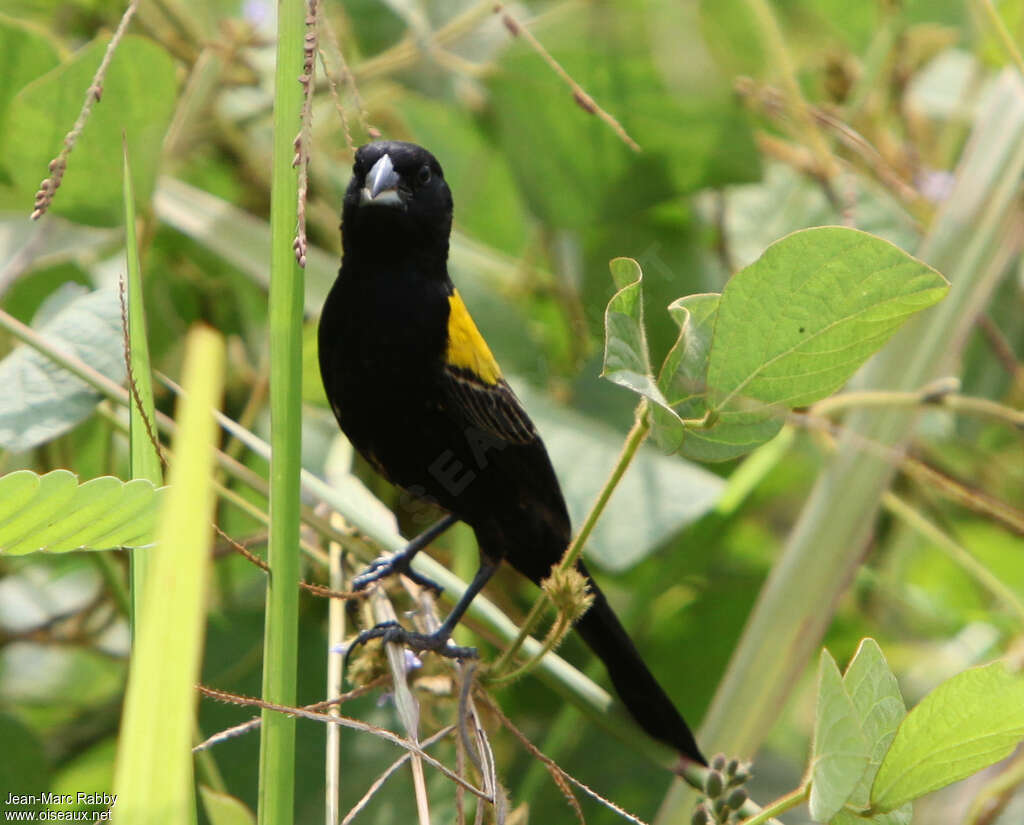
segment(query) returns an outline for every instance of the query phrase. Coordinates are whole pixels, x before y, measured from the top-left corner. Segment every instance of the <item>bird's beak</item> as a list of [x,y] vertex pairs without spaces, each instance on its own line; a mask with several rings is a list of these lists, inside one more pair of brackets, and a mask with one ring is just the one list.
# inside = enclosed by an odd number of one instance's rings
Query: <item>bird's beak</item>
[[384,154],[374,165],[367,174],[365,184],[361,193],[361,205],[369,204],[400,205],[402,201],[399,190],[401,179],[395,170],[389,154]]

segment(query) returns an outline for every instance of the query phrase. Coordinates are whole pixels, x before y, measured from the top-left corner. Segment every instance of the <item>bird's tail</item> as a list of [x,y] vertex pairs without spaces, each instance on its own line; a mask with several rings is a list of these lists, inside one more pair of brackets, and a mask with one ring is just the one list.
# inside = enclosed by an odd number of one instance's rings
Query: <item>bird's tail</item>
[[648,668],[628,635],[602,593],[581,564],[581,569],[587,576],[594,599],[590,608],[578,621],[575,627],[587,644],[605,665],[615,689],[625,706],[640,727],[653,738],[667,744],[684,756],[702,764],[707,764],[688,725]]

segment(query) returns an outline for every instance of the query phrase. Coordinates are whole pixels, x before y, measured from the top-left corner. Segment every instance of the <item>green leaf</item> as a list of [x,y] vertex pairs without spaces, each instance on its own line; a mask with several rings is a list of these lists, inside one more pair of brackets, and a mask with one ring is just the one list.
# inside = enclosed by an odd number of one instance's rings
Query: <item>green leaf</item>
[[1024,737],[1024,676],[1010,672],[1004,662],[995,662],[986,666],[970,669],[950,678],[932,691],[907,715],[889,749],[875,779],[871,793],[872,806],[882,811],[892,810],[929,792],[960,780],[1010,755]]
[[939,301],[950,287],[941,274],[887,242],[859,231],[836,226],[797,231],[769,247],[758,261],[737,273],[728,283],[720,299],[707,372],[708,406],[715,419],[703,437],[722,446],[726,456],[745,444],[753,446],[777,432],[787,408],[809,405],[840,388],[871,354],[877,351],[909,316]]
[[[135,825],[194,822],[191,740],[195,730],[196,690],[205,628],[206,588],[210,570],[211,524],[215,495],[212,485],[213,451],[217,429],[211,410],[218,406],[223,378],[224,350],[221,338],[207,327],[196,327],[187,337],[183,383],[186,394],[178,406],[174,456],[169,475],[169,494],[160,514],[157,541],[147,581],[142,614],[132,656],[120,735],[114,785],[117,798],[113,821]],[[159,708],[160,725],[153,725],[153,708]]]
[[905,705],[896,680],[879,646],[873,639],[867,638],[862,641],[843,678],[844,685],[853,702],[868,748],[870,763],[851,799],[851,804],[861,809],[868,808],[870,801],[870,789],[882,761],[906,713]]
[[103,550],[124,547],[140,547],[152,543],[156,512],[165,496],[164,488],[157,488],[147,480],[122,481],[114,477],[104,476],[79,484],[76,475],[66,470],[55,470],[40,476],[28,470],[19,470],[0,478],[0,550],[3,555],[19,555],[37,551],[60,553],[76,550]]
[[[129,431],[130,469],[132,478],[144,478],[156,484],[162,483],[163,475],[158,448],[152,382],[152,375],[143,299],[142,275],[136,233],[135,199],[127,145],[123,157],[123,195],[125,226],[125,245],[127,272],[127,284],[124,295],[128,344],[130,394]],[[130,561],[132,635],[137,635],[150,559],[147,554],[132,554]]]
[[127,270],[127,284],[125,295],[132,384],[132,402],[130,406],[130,437],[131,471],[133,478],[145,478],[158,485],[162,480],[162,469],[156,447],[149,438],[151,433],[155,437],[156,422],[153,398],[152,376],[143,299],[142,274],[136,236],[136,220],[132,178],[126,146],[123,158],[123,194],[125,229],[125,246]]
[[[633,152],[606,123],[574,103],[572,90],[521,37],[508,50],[488,82],[496,138],[532,211],[551,227],[578,228],[628,216],[677,195],[713,185],[758,179],[761,164],[747,121],[727,82],[705,63],[700,79],[688,78],[686,93],[667,89],[666,66],[675,74],[689,71],[679,56],[688,54],[687,46],[700,49],[692,26],[678,25],[654,33],[646,6],[618,3],[604,5],[587,15],[576,14],[566,7],[545,15],[530,29],[563,67],[644,148],[642,153]],[[671,47],[659,49],[656,41],[668,31]]]
[[5,140],[8,134],[7,115],[10,102],[16,93],[28,83],[56,66],[59,60],[56,48],[42,31],[34,29],[17,20],[0,15],[0,110],[0,167],[5,169],[8,159],[4,150]]
[[710,454],[703,449],[702,430],[695,428],[686,429],[680,419],[701,419],[707,411],[705,377],[720,295],[715,293],[684,296],[669,305],[668,311],[679,327],[679,336],[662,365],[658,378],[658,386],[674,411],[668,414],[663,407],[652,407],[652,433],[662,448],[673,451],[680,450],[686,457],[698,460],[710,460],[719,454],[719,449],[713,445]]
[[604,364],[601,376],[614,383],[632,390],[662,407],[669,416],[674,414],[663,396],[653,375],[644,325],[642,285],[642,274],[639,264],[631,258],[615,258],[610,263],[611,274],[618,290],[609,301],[605,313],[605,339]]
[[[122,218],[121,143],[124,134],[135,168],[138,203],[146,204],[154,188],[163,139],[175,105],[177,90],[175,67],[169,55],[159,46],[144,37],[129,35],[118,46],[104,81],[102,95],[68,159],[68,167],[51,209],[82,223],[107,226],[119,224]],[[8,110],[5,164],[17,187],[26,194],[26,212],[51,159],[61,150],[65,136],[74,124],[94,74],[105,52],[108,37],[102,37],[82,48],[70,60],[29,84],[14,97]]]
[[[30,449],[48,441],[67,431],[90,415],[100,396],[87,384],[27,345],[20,345],[0,362],[0,386],[20,388],[18,392],[0,394],[0,447],[16,452]],[[121,316],[118,299],[112,288],[87,293],[80,285],[69,283],[61,287],[38,311],[34,326],[40,334],[65,351],[76,356],[104,375],[118,382],[124,381],[125,372]]]
[[769,247],[757,262],[735,274],[723,291],[708,367],[708,385],[715,409],[722,414],[741,407],[740,398],[752,399],[757,406],[781,404],[791,407],[811,404],[838,389],[869,356],[878,350],[909,316],[936,303],[948,292],[949,284],[938,272],[887,242],[858,230],[836,227],[821,227],[796,232]]
[[229,794],[216,791],[204,785],[199,785],[200,796],[204,810],[211,825],[255,825],[256,821],[255,815],[241,800]]
[[869,762],[868,744],[863,735],[855,706],[844,684],[834,660],[827,650],[822,650],[819,662],[819,683],[811,768],[811,790],[809,802],[811,817],[818,822],[827,822],[842,808],[856,788]]
[[905,706],[897,682],[876,642],[869,638],[862,641],[843,678],[843,683],[853,702],[870,757],[868,766],[847,802],[850,809],[841,810],[830,820],[830,825],[909,825],[914,811],[909,803],[891,812],[877,813],[870,817],[860,817],[852,811],[865,811],[870,806],[870,788],[883,758],[899,726],[906,714]]

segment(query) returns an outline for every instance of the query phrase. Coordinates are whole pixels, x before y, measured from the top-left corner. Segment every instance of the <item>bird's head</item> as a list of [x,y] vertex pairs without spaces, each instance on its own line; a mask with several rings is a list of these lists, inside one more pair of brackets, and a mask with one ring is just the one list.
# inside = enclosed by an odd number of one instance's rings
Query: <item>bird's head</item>
[[342,221],[343,241],[347,255],[354,243],[372,245],[379,254],[386,254],[389,249],[413,243],[447,253],[453,206],[451,193],[437,159],[427,150],[413,143],[394,141],[381,141],[364,145],[357,150],[351,179],[344,200]]

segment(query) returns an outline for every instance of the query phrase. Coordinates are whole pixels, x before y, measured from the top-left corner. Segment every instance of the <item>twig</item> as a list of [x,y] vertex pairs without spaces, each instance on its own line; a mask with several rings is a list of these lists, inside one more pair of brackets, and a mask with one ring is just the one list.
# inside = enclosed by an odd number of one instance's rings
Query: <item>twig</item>
[[[350,825],[357,815],[363,811],[372,798],[388,779],[411,758],[411,754],[407,752],[400,757],[379,776],[370,786],[365,793],[341,821],[340,825]],[[421,743],[421,748],[426,748],[450,734],[454,729],[454,725],[449,725],[429,737]],[[462,785],[456,785],[458,793],[465,793]]]
[[[553,760],[538,749],[521,730],[517,728],[502,711],[493,698],[483,690],[478,690],[477,695],[486,706],[490,709],[504,726],[508,729],[533,756],[543,762],[552,774],[556,773],[567,782],[574,785],[597,802],[635,825],[647,825],[644,821],[617,805],[565,771]],[[574,807],[578,818],[582,823],[583,819],[582,812],[577,803]]]
[[[317,711],[336,707],[348,701],[356,699],[389,682],[389,677],[384,674],[370,682],[334,698],[305,706],[302,709],[309,711]],[[193,747],[193,752],[199,752],[259,728],[262,722],[261,717],[255,717],[249,721],[230,727],[211,736]],[[233,695],[198,684],[197,689],[201,694],[217,700],[233,703]]]
[[483,799],[492,801],[486,793],[457,775],[440,761],[424,752],[420,745],[385,729],[346,716],[332,716],[298,707],[293,707],[265,701],[261,699],[200,686],[201,692],[211,698],[237,705],[253,707],[322,723],[338,725],[374,735],[399,747],[418,757],[453,781],[464,786],[468,790]]
[[303,71],[299,78],[299,82],[303,89],[303,103],[300,116],[301,126],[294,143],[295,153],[292,165],[298,168],[297,202],[296,209],[297,221],[296,234],[292,244],[299,267],[305,268],[307,248],[306,213],[306,204],[308,189],[308,178],[312,132],[312,103],[315,78],[319,8],[319,0],[308,0],[307,14],[305,20],[306,32],[304,37],[303,62]]
[[[355,77],[349,66],[332,25],[326,16],[321,16],[321,24],[331,46],[337,56],[344,79],[352,92],[361,128],[371,139],[377,139],[381,137],[381,132],[369,123],[367,111],[356,82]],[[352,148],[351,136],[346,132],[347,144]],[[325,74],[329,75],[325,68]]]
[[617,119],[601,107],[572,77],[531,32],[508,12],[503,3],[497,2],[494,6],[494,12],[500,15],[503,23],[512,36],[523,38],[568,86],[576,103],[587,113],[595,115],[608,125],[625,144],[635,152],[642,152],[642,148],[627,132]]
[[991,571],[976,559],[969,551],[908,503],[890,491],[883,494],[882,501],[884,507],[921,535],[943,550],[951,559],[981,585],[997,598],[1017,616],[1018,621],[1024,623],[1024,605],[1013,590],[1005,584]]
[[81,110],[71,130],[65,137],[60,152],[48,165],[49,176],[42,181],[34,199],[34,208],[30,218],[37,221],[49,208],[65,174],[68,158],[82,132],[95,104],[101,100],[104,79],[115,51],[123,37],[129,23],[137,8],[138,0],[130,0],[126,8],[87,90]]
[[148,439],[154,449],[162,467],[166,470],[167,462],[163,447],[155,433],[153,424],[148,415],[141,398],[135,378],[132,362],[125,280],[119,276],[119,296],[121,312],[123,346],[128,386],[134,404],[144,424]]

